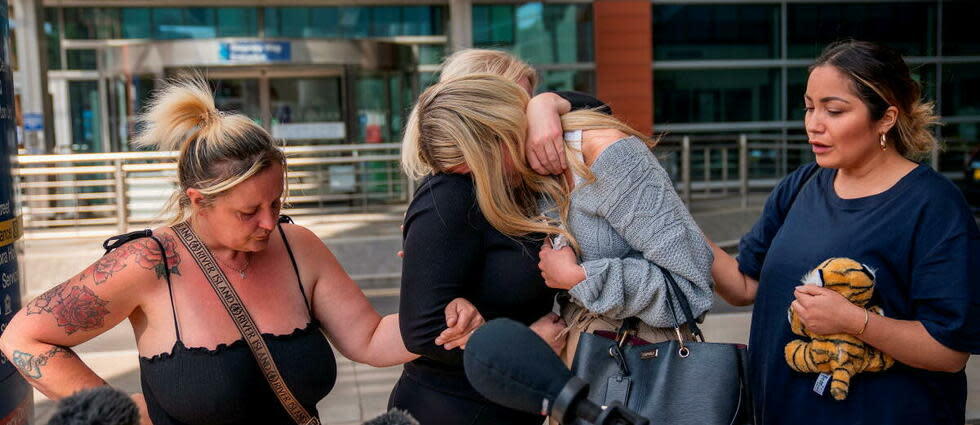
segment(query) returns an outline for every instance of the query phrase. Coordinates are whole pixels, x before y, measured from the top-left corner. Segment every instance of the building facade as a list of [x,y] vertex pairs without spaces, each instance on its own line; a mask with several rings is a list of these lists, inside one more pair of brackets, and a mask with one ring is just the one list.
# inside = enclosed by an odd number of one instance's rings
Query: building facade
[[[458,45],[507,49],[535,66],[541,75],[539,90],[576,90],[598,94],[638,129],[680,135],[759,133],[794,143],[803,135],[802,102],[808,65],[828,43],[845,38],[879,41],[901,50],[945,122],[937,132],[947,146],[934,160],[942,171],[961,171],[965,155],[980,145],[980,34],[972,25],[980,20],[980,9],[974,1],[937,0],[917,1],[614,0],[553,2],[368,0],[364,1],[307,0],[219,0],[150,2],[146,0],[43,0],[36,22],[43,22],[44,53],[47,58],[47,91],[51,94],[53,139],[47,150],[61,153],[130,150],[128,141],[136,130],[134,118],[159,80],[189,71],[202,72],[216,89],[219,107],[243,112],[292,144],[397,142],[408,109],[419,92],[438,77],[438,63]],[[17,70],[18,87],[25,87],[29,72]],[[791,160],[780,171],[795,167]]]

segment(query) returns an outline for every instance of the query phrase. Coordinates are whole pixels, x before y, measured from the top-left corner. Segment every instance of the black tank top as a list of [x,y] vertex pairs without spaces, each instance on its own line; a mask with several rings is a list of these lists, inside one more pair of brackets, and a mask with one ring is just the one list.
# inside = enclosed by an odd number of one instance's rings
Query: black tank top
[[[176,340],[171,352],[140,358],[141,384],[150,417],[154,425],[295,424],[270,387],[244,339],[239,339],[229,344],[221,344],[213,350],[200,347],[187,347],[182,343],[178,324],[174,313]],[[300,280],[298,268],[283,230],[279,225],[279,231],[293,265],[300,291],[311,319],[305,327],[284,335],[262,334],[284,380],[297,399],[311,415],[317,415],[316,404],[330,392],[336,380],[336,362],[329,343],[320,331],[320,325],[314,318]],[[113,248],[138,237],[153,237],[150,231],[143,231],[111,238]],[[173,290],[168,273],[167,281],[173,309]],[[284,216],[279,222],[289,220]]]

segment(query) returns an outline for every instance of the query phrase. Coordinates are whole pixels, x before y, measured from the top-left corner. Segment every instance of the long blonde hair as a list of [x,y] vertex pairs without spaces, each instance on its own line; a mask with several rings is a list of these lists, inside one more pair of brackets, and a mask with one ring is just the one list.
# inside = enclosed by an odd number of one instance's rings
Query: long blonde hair
[[467,75],[484,73],[497,75],[519,84],[523,79],[529,83],[532,93],[538,82],[537,74],[531,66],[512,55],[504,51],[484,49],[463,49],[452,54],[443,61],[440,77],[440,81],[446,81]]
[[[538,213],[539,195],[548,196],[557,203],[561,218],[567,218],[569,195],[558,178],[538,175],[526,165],[524,150],[527,122],[525,107],[529,99],[525,90],[509,80],[494,74],[472,74],[434,84],[421,94],[407,123],[403,151],[403,167],[410,178],[417,179],[430,174],[451,172],[451,168],[466,164],[476,187],[476,198],[482,212],[492,226],[506,235],[520,237],[536,234],[562,234],[574,241],[571,234],[559,226],[558,222]],[[510,173],[504,167],[507,162],[514,164]]]
[[278,144],[263,128],[244,115],[218,111],[212,93],[205,80],[199,76],[189,76],[167,82],[156,94],[146,111],[137,118],[144,129],[134,142],[137,146],[155,147],[161,150],[179,150],[177,180],[178,186],[161,213],[168,225],[184,222],[192,216],[191,202],[185,193],[188,188],[198,189],[204,196],[206,205],[224,193],[275,163],[282,164],[285,182],[285,157]]
[[[417,179],[430,174],[450,172],[453,168],[464,164],[469,167],[475,184],[478,204],[489,223],[502,233],[512,236],[527,236],[532,234],[563,235],[577,252],[580,248],[574,236],[560,224],[567,223],[570,204],[569,190],[562,176],[541,176],[527,166],[525,152],[527,118],[525,112],[528,97],[525,91],[509,79],[493,74],[473,74],[438,83],[428,88],[419,98],[406,125],[406,135],[403,144],[403,167],[410,178]],[[616,129],[637,137],[652,147],[654,142],[610,115],[590,110],[569,112],[562,116],[562,125],[567,130]],[[595,177],[572,148],[566,146],[565,154],[574,172],[587,178],[591,184]],[[538,208],[542,195],[554,202],[558,220],[551,218]],[[506,173],[504,164],[508,161],[513,165],[512,174]]]

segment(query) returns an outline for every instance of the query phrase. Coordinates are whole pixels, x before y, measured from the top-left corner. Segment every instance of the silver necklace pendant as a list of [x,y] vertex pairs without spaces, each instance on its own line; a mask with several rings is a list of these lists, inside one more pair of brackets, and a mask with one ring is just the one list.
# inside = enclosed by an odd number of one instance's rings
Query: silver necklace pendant
[[243,270],[236,270],[240,276],[243,280],[247,278],[245,271]]

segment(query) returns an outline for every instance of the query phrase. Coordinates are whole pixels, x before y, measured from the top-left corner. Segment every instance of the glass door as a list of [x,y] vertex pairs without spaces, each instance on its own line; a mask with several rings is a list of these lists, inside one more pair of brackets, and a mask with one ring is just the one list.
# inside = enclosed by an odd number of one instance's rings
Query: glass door
[[222,111],[240,113],[250,118],[257,123],[262,123],[262,115],[260,99],[260,82],[258,78],[219,78],[217,79],[208,79],[214,93],[216,107]]
[[342,76],[321,75],[320,76],[274,77],[268,79],[270,129],[273,136],[284,140],[287,145],[299,145],[326,144],[344,142],[347,138],[342,97]]

